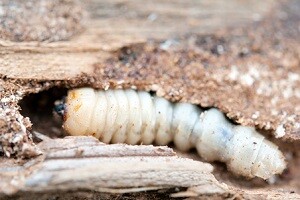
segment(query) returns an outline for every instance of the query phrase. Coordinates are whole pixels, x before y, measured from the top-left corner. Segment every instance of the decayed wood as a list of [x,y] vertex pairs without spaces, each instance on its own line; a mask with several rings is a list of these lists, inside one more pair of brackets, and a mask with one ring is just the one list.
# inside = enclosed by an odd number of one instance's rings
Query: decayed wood
[[[158,95],[201,105],[218,107],[239,123],[255,125],[261,128],[272,128],[274,136],[291,140],[291,147],[283,142],[279,148],[287,148],[286,155],[296,155],[288,160],[290,166],[295,166],[286,173],[292,178],[281,181],[287,186],[281,190],[280,186],[268,186],[261,190],[228,187],[215,181],[211,173],[209,165],[176,157],[170,149],[164,147],[115,145],[107,146],[90,139],[81,138],[60,140],[48,140],[39,145],[44,154],[23,164],[7,158],[0,158],[0,194],[19,194],[21,198],[30,193],[38,196],[42,193],[49,197],[55,196],[55,189],[61,189],[60,196],[67,194],[67,190],[91,189],[95,191],[116,193],[140,191],[161,188],[194,186],[187,191],[172,196],[221,195],[231,197],[232,194],[242,198],[263,198],[288,197],[296,199],[299,195],[293,193],[299,179],[299,171],[293,162],[298,159],[299,129],[283,132],[286,125],[296,126],[299,107],[299,81],[297,74],[299,74],[299,41],[295,40],[298,15],[294,13],[290,14],[288,8],[297,8],[297,1],[290,1],[283,9],[274,1],[255,2],[251,1],[170,1],[101,1],[93,0],[86,3],[90,18],[86,23],[85,31],[70,40],[51,43],[29,42],[13,42],[0,39],[0,82],[1,108],[12,110],[18,114],[9,115],[10,126],[23,121],[14,119],[20,115],[17,110],[17,102],[27,93],[37,92],[56,85],[61,86],[61,79],[66,87],[77,87],[80,81],[99,88],[106,88],[110,86],[131,86],[156,91]],[[26,145],[11,143],[7,140],[6,146],[12,153],[28,151],[31,156],[36,152],[26,141],[28,132],[23,131],[24,138],[19,137]],[[244,32],[239,29],[229,32],[214,33],[222,28],[247,26],[262,19],[266,20],[258,26],[249,26]],[[0,125],[8,122],[1,118]],[[277,27],[276,21],[285,24]],[[271,12],[276,14],[265,19]],[[28,128],[30,123],[24,123]],[[115,181],[109,181],[112,176]],[[258,88],[262,90],[257,94]],[[279,130],[275,131],[278,124]]]
[[186,34],[199,33],[208,34],[225,27],[237,25],[250,22],[256,18],[265,15],[273,4],[270,0],[258,3],[257,4],[250,1],[241,2],[236,0],[228,3],[219,0],[213,3],[209,0],[201,1],[188,0],[183,2],[179,0],[167,2],[155,1],[143,2],[145,1],[102,1],[94,0],[86,3],[87,10],[91,18],[85,22],[85,31],[70,41],[63,41],[50,43],[30,42],[18,43],[0,39],[0,73],[11,78],[22,78],[44,80],[61,80],[73,78],[79,75],[83,72],[89,74],[93,73],[94,63],[103,61],[107,56],[110,51],[117,50],[124,46],[142,43],[150,39],[160,40],[164,40]]
[[[232,187],[228,187],[228,191],[231,191],[228,193],[232,194],[232,196],[228,195],[228,199],[250,199],[248,200],[254,199],[261,200],[270,199],[274,200],[289,199],[300,199],[300,195],[294,192],[295,191],[290,191],[287,189],[239,189],[241,188],[230,186]],[[197,186],[188,188],[188,190],[183,192],[179,192],[171,195],[173,197],[199,197],[199,195],[205,195],[209,194],[213,195],[218,193],[219,189],[220,188],[216,188],[208,187],[205,185],[200,185],[202,186]]]
[[155,147],[151,145],[145,146],[135,146],[119,144],[109,145],[100,142],[94,138],[82,136],[83,137],[67,137],[63,139],[46,139],[38,145],[43,150],[43,155],[22,164],[7,159],[0,162],[0,198],[14,198],[21,197],[25,199],[39,198],[36,196],[44,193],[43,198],[58,196],[71,198],[67,191],[76,191],[73,195],[80,195],[80,191],[93,191],[87,196],[94,195],[98,198],[104,198],[103,194],[107,193],[106,198],[113,197],[122,193],[137,193],[152,190],[159,190],[173,188],[189,188],[179,192],[174,191],[169,194],[173,197],[186,197],[209,196],[213,198],[264,199],[264,198],[279,199],[287,196],[294,199],[300,198],[300,196],[292,191],[287,190],[271,189],[265,190],[243,189],[231,186],[218,182],[212,174],[212,165],[198,161],[194,161],[190,159],[177,157],[173,150],[165,146]]
[[0,166],[0,193],[5,193],[14,194],[18,192],[32,192],[67,191],[77,189],[81,190],[86,189],[97,191],[116,193],[133,192],[176,187],[187,187],[200,185],[212,188],[213,193],[220,195],[226,193],[227,186],[219,183],[212,174],[212,165],[189,159],[177,157],[173,150],[165,146],[160,147],[148,146],[133,146],[120,144],[108,145],[101,143],[93,137],[67,137],[63,139],[50,139],[42,142],[38,145],[43,151],[43,155],[26,163],[21,166],[11,163],[4,166]]
[[[86,22],[86,31],[68,41],[63,41],[50,43],[30,42],[18,43],[0,39],[0,74],[8,78],[30,82],[34,79],[46,82],[73,80],[78,83],[71,86],[79,86],[81,81],[96,88],[121,87],[134,87],[138,89],[156,91],[158,95],[174,100],[180,100],[198,104],[204,107],[217,107],[238,123],[257,127],[268,131],[275,137],[285,140],[299,140],[299,89],[300,82],[299,75],[299,51],[298,28],[299,15],[292,9],[298,6],[297,2],[289,1],[285,4],[272,1],[267,1],[256,3],[249,1],[232,1],[228,4],[221,1],[175,1],[164,3],[160,2],[112,1],[99,2],[95,0],[87,2],[85,6],[90,17]],[[279,13],[286,13],[285,18]],[[227,27],[235,27],[232,31]],[[179,49],[177,53],[175,46]]]

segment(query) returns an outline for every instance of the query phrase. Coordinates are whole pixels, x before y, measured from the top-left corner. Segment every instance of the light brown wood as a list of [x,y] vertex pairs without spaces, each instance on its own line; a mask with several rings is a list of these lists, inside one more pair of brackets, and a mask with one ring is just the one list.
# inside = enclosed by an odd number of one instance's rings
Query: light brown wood
[[219,183],[212,174],[213,167],[209,164],[184,158],[177,157],[173,150],[165,146],[160,147],[148,146],[134,146],[122,144],[108,145],[102,143],[92,137],[67,137],[63,139],[48,139],[42,142],[38,145],[44,154],[20,166],[12,163],[4,166],[0,166],[0,176],[7,178],[0,181],[0,193],[6,193],[13,194],[19,192],[36,192],[80,190],[88,189],[95,191],[117,193],[145,191],[176,187],[187,187],[201,185],[214,188],[219,193],[226,193],[226,186]]
[[250,1],[240,1],[236,0],[229,3],[220,0],[213,2],[208,0],[200,1],[189,0],[183,2],[179,0],[162,2],[160,1],[137,1],[133,0],[127,1],[118,0],[110,1],[102,1],[92,0],[85,4],[87,8],[90,18],[84,23],[85,27],[85,31],[81,34],[75,37],[70,41],[63,41],[50,43],[30,42],[26,42],[20,43],[0,40],[0,74],[4,75],[10,78],[16,78],[46,80],[63,80],[76,77],[82,73],[93,74],[94,64],[103,62],[110,52],[119,49],[124,46],[146,42],[150,39],[165,41],[165,40],[175,38],[189,34],[197,33],[208,34],[226,27],[240,25],[249,23],[267,13],[273,4],[270,0],[258,3],[254,3]]
[[80,136],[76,137],[67,137],[63,139],[46,139],[38,145],[43,152],[42,155],[27,162],[17,163],[12,160],[2,159],[0,163],[0,198],[5,198],[5,194],[15,198],[20,195],[29,199],[35,197],[35,194],[43,193],[47,197],[52,196],[56,193],[62,196],[69,194],[66,192],[77,190],[74,194],[85,190],[97,192],[98,198],[105,193],[109,193],[111,197],[124,193],[129,193],[131,194],[154,190],[164,190],[170,188],[183,188],[183,191],[169,193],[173,197],[186,197],[209,196],[213,198],[219,198],[230,197],[251,199],[254,198],[264,198],[279,199],[288,195],[296,199],[300,196],[287,190],[270,189],[266,190],[242,189],[237,187],[229,186],[216,180],[212,173],[213,167],[209,164],[185,158],[178,157],[172,149],[165,146],[155,147],[150,145],[146,146],[142,145],[136,146],[121,144],[108,145],[100,142],[93,137]]
[[[229,85],[223,65],[237,65],[240,73],[248,72],[249,66],[266,66],[264,72],[274,72],[275,82],[267,76],[262,82],[266,85],[280,85],[287,77],[281,77],[282,74],[297,74],[298,60],[291,55],[297,56],[299,45],[291,40],[294,45],[288,51],[275,49],[272,41],[265,41],[261,35],[262,29],[245,36],[245,40],[235,37],[224,43],[217,40],[230,37],[231,32],[226,32],[220,37],[214,35],[220,31],[249,26],[269,15],[279,3],[271,0],[257,2],[236,0],[232,1],[189,0],[162,1],[116,0],[110,1],[88,0],[84,4],[89,16],[84,24],[86,30],[67,41],[47,42],[14,42],[0,39],[0,73],[1,77],[0,98],[17,97],[21,99],[26,92],[31,93],[57,86],[66,86],[57,80],[66,81],[68,87],[79,86],[68,81],[95,75],[95,70],[119,69],[120,62],[112,62],[112,66],[106,68],[101,66],[109,65],[109,59],[114,59],[127,47],[138,48],[140,44],[147,49],[154,42],[158,48],[167,49],[156,56],[154,51],[142,50],[145,57],[164,62],[159,62],[159,69],[169,70],[175,65],[172,75],[175,81],[168,83],[169,78],[147,77],[148,86],[153,84],[152,80],[158,80],[155,90],[163,96],[168,92],[184,88],[182,84],[186,82],[186,72],[200,75],[193,80],[200,87],[191,92],[185,89],[182,95],[184,101],[202,105],[219,107],[233,119],[243,123],[251,118],[258,110],[264,124],[256,119],[252,125],[264,127],[268,126],[267,122],[275,119],[267,113],[263,115],[265,110],[269,111],[273,109],[264,96],[252,96],[254,91],[235,80],[233,85]],[[135,198],[134,193],[139,193],[139,197],[152,198],[142,191],[154,190],[157,198],[163,198],[158,194],[175,197],[243,198],[247,199],[284,198],[300,199],[299,193],[299,151],[295,151],[299,142],[299,132],[287,132],[292,145],[280,139],[276,141],[287,155],[296,155],[288,160],[290,166],[287,177],[283,176],[283,181],[272,186],[258,181],[261,185],[245,180],[237,179],[225,170],[226,177],[218,175],[218,169],[212,172],[212,165],[198,161],[178,157],[170,148],[164,147],[117,145],[105,145],[92,138],[78,137],[59,139],[42,138],[43,142],[37,145],[44,154],[28,160],[17,160],[0,157],[0,198],[18,198],[39,199],[46,198],[76,196],[83,192],[85,197],[105,198],[120,197],[118,193],[129,193],[130,198]],[[189,49],[191,43],[196,44],[195,39],[208,39],[217,41],[204,43],[183,52],[172,52],[168,47],[179,41],[180,50]],[[230,49],[228,56],[215,53],[212,44]],[[13,99],[3,108],[17,112],[18,100]],[[143,86],[143,81],[134,77],[125,77],[122,83],[139,83]],[[10,115],[3,122],[13,124],[17,115]],[[237,105],[237,109],[231,110],[230,106],[223,106],[227,101]],[[286,104],[298,105],[296,96],[293,101],[285,100]],[[279,62],[271,69],[273,57],[279,58]],[[289,43],[289,37],[285,36],[282,43]],[[245,56],[238,57],[239,53],[244,53],[244,47],[247,50]],[[134,67],[145,64],[141,59]],[[289,88],[293,91],[297,89],[296,83]],[[295,107],[293,111],[286,116],[295,116]],[[189,60],[199,63],[189,66]],[[193,88],[191,83],[187,82],[187,88]],[[201,93],[201,98],[191,96]],[[241,99],[246,104],[236,104]],[[273,24],[272,20],[267,21],[266,25]],[[280,53],[288,55],[281,59]],[[187,71],[179,71],[184,68],[190,67]],[[224,79],[220,79],[219,74],[224,74]],[[287,107],[283,103],[279,110]],[[130,70],[131,65],[122,67]],[[279,11],[283,17],[287,13]],[[258,35],[259,40],[250,34]],[[109,71],[100,74],[109,75]],[[290,133],[296,135],[290,138]],[[22,135],[27,138],[25,131]],[[200,79],[205,81],[197,83]],[[221,102],[220,97],[225,96]],[[197,60],[193,57],[196,53]],[[170,67],[163,68],[166,64]],[[88,84],[93,84],[92,79]],[[266,46],[265,50],[260,46]],[[250,56],[246,55],[250,50]]]

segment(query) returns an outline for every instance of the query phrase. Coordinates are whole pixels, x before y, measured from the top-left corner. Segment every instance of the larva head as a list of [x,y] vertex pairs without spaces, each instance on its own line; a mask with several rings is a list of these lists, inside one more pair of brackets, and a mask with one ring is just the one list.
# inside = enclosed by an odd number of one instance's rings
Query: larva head
[[92,114],[95,104],[96,99],[94,90],[90,88],[81,88],[79,89],[69,90],[64,106],[64,110],[63,115],[64,122],[63,126],[64,128],[69,134],[74,135],[85,135],[88,131],[90,125]]
[[58,115],[63,117],[66,109],[65,106],[65,98],[61,99],[63,100],[59,100],[55,101],[54,112],[58,114]]

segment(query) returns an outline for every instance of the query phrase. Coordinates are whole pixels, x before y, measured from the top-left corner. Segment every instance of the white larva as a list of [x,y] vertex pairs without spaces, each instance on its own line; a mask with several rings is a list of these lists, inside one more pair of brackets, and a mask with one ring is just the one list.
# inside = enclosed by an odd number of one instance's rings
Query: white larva
[[107,143],[150,144],[154,142],[159,145],[165,145],[172,141],[180,150],[185,151],[195,147],[201,157],[208,161],[223,161],[231,171],[236,174],[251,178],[256,177],[267,179],[276,174],[280,174],[286,167],[283,154],[279,151],[277,146],[266,139],[253,128],[244,126],[234,125],[228,121],[222,113],[218,110],[213,108],[203,112],[198,106],[187,103],[172,103],[160,97],[152,96],[147,92],[131,90],[112,90],[102,91],[89,88],[82,88],[69,91],[65,104],[64,123],[64,127],[67,132],[72,135],[92,135]]

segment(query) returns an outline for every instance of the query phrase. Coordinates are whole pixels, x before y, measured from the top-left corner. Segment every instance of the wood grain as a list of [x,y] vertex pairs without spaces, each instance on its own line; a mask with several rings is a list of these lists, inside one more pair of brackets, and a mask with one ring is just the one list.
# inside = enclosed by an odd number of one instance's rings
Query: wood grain
[[6,193],[13,194],[24,191],[31,192],[63,191],[88,189],[95,191],[108,191],[114,193],[121,193],[131,191],[141,191],[166,188],[179,187],[187,187],[199,185],[206,185],[215,189],[218,188],[217,193],[226,193],[226,186],[219,183],[211,173],[213,169],[212,165],[189,159],[177,157],[173,150],[164,146],[160,147],[148,146],[133,146],[121,144],[109,145],[101,143],[94,138],[82,136],[83,137],[67,137],[63,139],[49,139],[44,141],[39,144],[40,149],[43,151],[43,155],[26,163],[21,166],[11,163],[0,167],[0,176],[7,178],[0,181],[0,193]]
[[[237,0],[226,3],[219,0],[213,3],[207,0],[203,1],[197,1],[191,0],[182,2],[178,0],[162,2],[158,1],[121,1],[117,0],[111,1],[100,1],[92,0],[85,4],[91,18],[85,22],[85,31],[81,34],[73,38],[69,41],[64,41],[48,43],[34,42],[22,42],[24,43],[5,41],[0,39],[0,74],[4,75],[10,78],[48,80],[64,80],[68,78],[74,78],[82,73],[93,74],[94,63],[103,61],[109,54],[107,53],[122,47],[145,42],[149,40],[162,40],[187,34],[200,33],[208,34],[225,27],[246,24],[252,21],[258,16],[264,15],[269,9],[272,4],[269,0],[257,4],[246,1],[242,2]],[[20,70],[12,70],[17,68]]]
[[[144,90],[152,90],[173,101],[184,101],[206,107],[217,107],[238,123],[257,127],[266,131],[265,135],[272,138],[288,156],[289,169],[275,185],[260,184],[234,178],[223,168],[212,171],[212,165],[177,157],[172,150],[166,147],[115,145],[105,145],[93,139],[82,137],[59,139],[46,139],[37,146],[44,151],[43,155],[27,160],[17,160],[0,157],[0,198],[7,199],[35,199],[91,197],[98,198],[167,198],[171,195],[179,197],[243,198],[247,199],[284,198],[299,198],[299,130],[296,126],[299,118],[299,79],[299,42],[298,38],[299,16],[297,10],[300,4],[293,0],[285,1],[268,1],[259,2],[235,0],[231,1],[188,0],[162,1],[115,0],[111,1],[88,0],[84,2],[84,6],[89,14],[84,31],[67,41],[45,42],[16,42],[0,39],[0,92],[2,113],[0,122],[8,127],[0,133],[1,144],[7,148],[9,155],[19,155],[34,146],[29,136],[30,124],[28,118],[24,123],[27,128],[20,143],[10,143],[18,130],[19,100],[29,93],[34,93],[54,87],[77,87],[87,83],[96,88],[105,88],[109,86],[139,87]],[[287,128],[284,137],[280,138],[275,131],[278,126]],[[37,152],[36,148],[31,148],[31,158]],[[258,94],[258,88],[268,91]],[[48,133],[52,127],[48,127],[42,131]],[[254,84],[249,86],[249,75]],[[257,79],[257,71],[262,72]],[[33,129],[41,123],[33,124]],[[220,180],[216,180],[212,173]],[[224,186],[223,181],[229,184]]]

